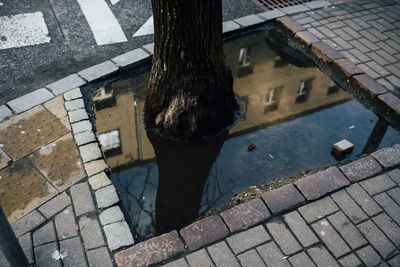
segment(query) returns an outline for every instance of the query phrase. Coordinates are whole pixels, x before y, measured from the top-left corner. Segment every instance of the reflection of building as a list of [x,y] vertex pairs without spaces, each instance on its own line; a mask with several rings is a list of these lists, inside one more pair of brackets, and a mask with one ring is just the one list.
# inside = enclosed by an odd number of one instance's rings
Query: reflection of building
[[[245,115],[229,133],[237,135],[248,131],[294,118],[307,113],[351,99],[349,95],[332,84],[331,80],[316,68],[299,68],[284,62],[265,44],[263,31],[226,43],[224,47],[227,63],[231,67],[234,78],[234,90],[241,97],[245,112]],[[94,100],[94,105],[98,135],[106,154],[108,163],[111,168],[126,168],[146,162],[155,156],[151,145],[147,138],[142,122],[142,113],[149,73],[145,73],[129,79],[119,81],[111,84],[98,93],[98,98]]]

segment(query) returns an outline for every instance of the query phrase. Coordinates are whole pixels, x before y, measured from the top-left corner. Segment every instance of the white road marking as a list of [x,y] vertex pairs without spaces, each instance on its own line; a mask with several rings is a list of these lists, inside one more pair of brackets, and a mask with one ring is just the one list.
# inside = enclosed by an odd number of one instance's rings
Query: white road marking
[[0,6],[3,6],[3,4],[4,3],[0,2]]
[[0,50],[5,49],[21,47],[25,46],[41,44],[50,42],[49,32],[43,16],[43,12],[36,12],[34,13],[29,13],[21,14],[10,16],[4,16],[0,17]]
[[120,0],[110,0],[111,4],[113,5],[117,4]]
[[134,37],[140,36],[149,35],[154,33],[154,25],[153,16],[151,16],[139,29],[133,36]]
[[116,43],[127,42],[127,39],[120,25],[107,4],[104,0],[77,0],[88,23],[92,31],[97,44],[99,45],[104,45]]

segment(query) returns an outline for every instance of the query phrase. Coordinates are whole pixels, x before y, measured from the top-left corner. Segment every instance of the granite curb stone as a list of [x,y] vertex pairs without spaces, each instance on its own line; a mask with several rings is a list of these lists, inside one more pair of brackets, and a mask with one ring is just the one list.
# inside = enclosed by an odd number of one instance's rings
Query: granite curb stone
[[83,96],[81,92],[80,88],[76,88],[72,89],[64,93],[64,97],[65,101],[69,101],[74,100],[79,98],[83,98]]
[[360,97],[367,98],[365,99],[371,100],[375,98],[377,96],[386,93],[387,91],[383,86],[376,82],[376,81],[366,74],[359,74],[361,75],[356,75],[352,77],[350,81],[350,85],[352,86],[354,93]]
[[231,20],[232,21],[229,21],[223,22],[223,33],[229,33],[240,29],[240,25],[235,22]]
[[368,156],[352,162],[340,167],[340,169],[343,173],[349,180],[351,182],[355,182],[360,181],[373,176],[381,172],[382,168],[374,158],[370,156]]
[[287,14],[278,9],[273,9],[275,10],[270,10],[262,13],[256,14],[260,17],[265,21],[267,21],[275,19],[286,15]]
[[317,1],[313,1],[305,3],[303,4],[311,9],[316,9],[326,7],[332,5],[330,2],[322,0],[315,0]]
[[96,138],[92,130],[88,130],[88,131],[81,132],[74,135],[74,138],[77,145],[80,146],[96,141]]
[[134,67],[140,64],[145,60],[151,58],[150,54],[141,48],[136,49],[120,55],[111,59],[111,61],[115,63],[118,67],[123,68],[129,68]]
[[110,180],[105,172],[102,172],[88,178],[89,182],[89,183],[93,191],[109,185],[112,184],[111,180]]
[[295,39],[297,39],[301,45],[306,46],[304,47],[309,47],[314,43],[320,42],[321,40],[309,31],[300,31],[295,34]]
[[372,153],[370,154],[385,168],[387,168],[394,167],[400,164],[400,145],[396,145],[392,147],[387,147],[379,150]]
[[77,73],[78,75],[87,81],[90,82],[103,78],[104,78],[118,71],[118,67],[109,60],[104,62],[88,68],[81,71]]
[[103,227],[106,237],[108,246],[111,251],[113,251],[121,247],[125,246],[129,246],[135,243],[129,227],[127,223],[124,221],[121,222],[118,222],[107,225]]
[[151,55],[153,55],[154,51],[154,43],[148,43],[150,44],[143,45],[143,47],[141,47]]
[[83,98],[78,98],[80,99],[69,100],[71,101],[65,101],[65,107],[68,112],[71,111],[73,111],[79,109],[85,109],[85,107],[84,103]]
[[84,163],[85,163],[102,158],[102,154],[100,149],[97,143],[91,143],[79,147],[80,154]]
[[89,120],[85,120],[71,124],[73,134],[75,135],[84,132],[93,130],[92,129],[92,125]]
[[114,186],[115,185],[109,185],[109,186],[102,188],[96,191],[95,193],[97,205],[100,208],[106,208],[111,206],[119,202],[119,198],[116,190]]
[[58,195],[47,202],[40,207],[39,206],[39,211],[47,218],[49,218],[61,211],[71,204],[71,200],[69,196],[64,192],[63,193]]
[[264,200],[268,207],[272,212],[275,215],[280,213],[298,206],[305,202],[305,199],[301,193],[297,190],[293,184],[289,184],[284,186],[283,186],[268,192],[267,192],[262,195],[262,199]]
[[294,20],[287,16],[283,17],[281,17],[276,19],[277,25],[279,27],[285,31],[290,33],[290,34],[294,36],[297,32],[305,31],[305,28],[304,28],[298,23],[294,21]]
[[108,167],[104,159],[99,159],[101,160],[97,160],[86,163],[84,163],[84,166],[88,176],[93,176],[93,175],[101,172],[108,169]]
[[54,95],[46,89],[45,88],[41,88],[22,96],[8,102],[7,103],[8,106],[18,114],[28,110],[49,100],[55,97],[54,96]]
[[116,206],[109,208],[100,213],[100,214],[99,218],[101,223],[103,226],[109,224],[120,221],[122,221],[125,219],[120,207]]
[[252,14],[253,15],[250,15],[233,20],[236,23],[243,27],[249,27],[257,25],[264,22],[265,21],[256,15]]
[[72,74],[46,86],[46,88],[50,89],[53,93],[53,94],[57,96],[77,87],[79,87],[87,83],[76,74]]
[[68,112],[68,116],[69,116],[70,123],[73,123],[78,122],[84,120],[88,120],[89,118],[87,114],[85,109],[78,109]]
[[290,15],[303,12],[310,10],[311,9],[307,6],[303,4],[297,4],[297,5],[285,7],[280,9],[281,11]]
[[0,122],[1,122],[13,116],[13,114],[11,110],[5,105],[1,105],[0,108]]

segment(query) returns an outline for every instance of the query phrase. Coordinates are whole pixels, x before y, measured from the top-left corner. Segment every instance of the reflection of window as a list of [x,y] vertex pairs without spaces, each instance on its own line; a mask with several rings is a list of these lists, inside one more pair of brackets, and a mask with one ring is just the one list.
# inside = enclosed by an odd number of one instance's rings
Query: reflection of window
[[238,72],[238,77],[240,77],[249,74],[253,72],[253,64],[254,52],[254,48],[253,46],[250,46],[246,47],[240,48],[239,53],[238,63],[239,67]]
[[309,79],[303,80],[301,81],[297,90],[297,94],[295,103],[297,104],[306,102],[309,96],[310,92],[312,88],[312,83],[314,79],[314,77]]
[[99,88],[94,97],[93,100],[94,107],[96,110],[100,110],[107,107],[111,107],[115,105],[116,104],[116,100],[112,90],[107,90],[103,87],[102,87],[100,88]]
[[120,147],[121,149],[120,135],[119,130],[112,130],[112,131],[100,134],[99,137],[99,141],[101,145],[103,151],[106,155],[107,157],[107,154],[119,154],[121,151]]
[[331,81],[331,83],[329,87],[328,88],[327,95],[335,94],[335,93],[339,92],[340,88],[335,82]]
[[284,86],[279,86],[281,87],[278,87],[270,89],[269,90],[267,94],[265,99],[266,103],[266,105],[264,109],[264,113],[267,113],[271,111],[277,110],[278,108],[280,97],[283,87]]

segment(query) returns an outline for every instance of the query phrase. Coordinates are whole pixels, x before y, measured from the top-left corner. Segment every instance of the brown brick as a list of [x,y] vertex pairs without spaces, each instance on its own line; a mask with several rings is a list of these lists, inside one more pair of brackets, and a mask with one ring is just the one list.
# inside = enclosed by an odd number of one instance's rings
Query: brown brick
[[235,232],[240,230],[244,230],[250,227],[265,221],[271,216],[266,206],[261,199],[257,199],[242,204],[234,207],[221,213],[220,215],[223,219],[229,228],[231,232]]
[[374,158],[370,156],[357,160],[345,165],[340,167],[341,170],[348,179],[352,182],[360,181],[373,176],[381,172],[382,168]]
[[294,35],[296,33],[301,31],[305,31],[305,29],[298,23],[291,18],[286,16],[287,17],[283,17],[276,19],[276,21],[278,25],[278,27],[280,27]]
[[400,164],[400,145],[398,144],[392,147],[387,147],[379,150],[371,154],[384,168],[396,167],[395,166]]
[[334,60],[333,65],[332,65],[334,73],[339,76],[339,78],[345,81],[350,79],[351,77],[355,75],[364,73],[364,71],[362,70],[349,60],[344,58],[340,59]]
[[307,200],[312,200],[317,199],[327,194],[350,184],[349,182],[337,167],[332,167],[328,169],[305,177],[295,182],[295,184],[299,190],[300,190]]
[[392,110],[396,115],[400,116],[400,99],[396,96],[391,93],[387,93],[382,95],[381,95],[378,97],[380,101],[381,101],[386,104],[388,108]]
[[262,199],[266,202],[268,207],[269,207],[273,214],[277,214],[295,207],[305,202],[304,198],[301,194],[295,187],[293,184],[289,184],[265,193],[262,195]]
[[184,244],[180,239],[177,232],[175,231],[147,240],[115,254],[114,258],[118,266],[147,266],[161,262],[167,259],[184,251]]
[[311,47],[312,52],[318,61],[319,60],[320,60],[325,63],[330,63],[334,60],[342,58],[344,58],[344,56],[342,55],[334,49],[324,42],[320,41],[322,42],[313,43]]
[[400,128],[400,100],[398,97],[391,93],[387,93],[380,95],[374,99],[374,105],[373,107],[375,112],[381,116],[385,118],[385,120],[389,122],[394,128]]
[[300,31],[295,34],[295,39],[297,39],[300,43],[301,45],[309,47],[307,46],[310,46],[312,44],[320,41],[320,39],[310,32],[308,31]]
[[360,97],[370,100],[374,98],[378,95],[386,93],[387,91],[383,86],[378,83],[373,79],[369,76],[365,74],[359,74],[361,75],[356,75],[351,78],[350,83],[351,88],[354,94],[358,95]]
[[214,215],[196,222],[180,230],[180,233],[184,240],[190,250],[196,250],[206,245],[210,244],[223,238],[229,235],[229,231],[220,216]]

